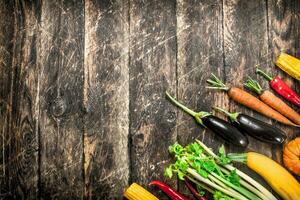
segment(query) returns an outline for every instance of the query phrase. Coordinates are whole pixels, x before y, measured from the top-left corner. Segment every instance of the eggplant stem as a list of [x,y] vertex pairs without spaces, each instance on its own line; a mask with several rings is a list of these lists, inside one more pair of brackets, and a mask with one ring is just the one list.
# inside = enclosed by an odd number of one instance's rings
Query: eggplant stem
[[248,75],[248,80],[246,81],[244,85],[251,90],[255,91],[257,94],[261,95],[263,91],[262,87],[260,85],[257,81],[253,79],[249,76]]
[[257,67],[256,69],[256,73],[263,76],[266,80],[271,81],[273,80],[273,78],[265,72],[260,69]]
[[237,113],[232,113],[226,110],[219,107],[214,107],[212,108],[218,111],[222,112],[228,117],[230,117],[228,118],[232,121],[230,122],[237,122],[237,118],[239,114],[240,113],[235,112]]
[[207,84],[208,83],[212,86],[210,87],[205,87],[211,89],[215,89],[227,91],[229,90],[229,86],[228,88],[215,74],[211,73],[211,78],[207,80]]
[[205,127],[205,125],[203,123],[202,118],[207,116],[211,115],[210,113],[202,111],[203,112],[196,112],[187,107],[179,102],[167,92],[166,93],[167,96],[171,101],[173,103],[183,110],[187,113],[194,117],[198,123]]

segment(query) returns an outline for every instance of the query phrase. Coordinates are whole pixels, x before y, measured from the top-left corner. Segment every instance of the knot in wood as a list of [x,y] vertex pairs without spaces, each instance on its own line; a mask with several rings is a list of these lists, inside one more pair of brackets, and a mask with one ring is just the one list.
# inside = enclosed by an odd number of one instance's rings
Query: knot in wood
[[168,111],[167,114],[167,121],[171,123],[174,122],[175,122],[176,118],[176,113],[173,111]]
[[63,98],[59,97],[58,97],[52,102],[51,107],[51,114],[55,117],[59,117],[63,115],[66,111],[67,107],[66,102]]

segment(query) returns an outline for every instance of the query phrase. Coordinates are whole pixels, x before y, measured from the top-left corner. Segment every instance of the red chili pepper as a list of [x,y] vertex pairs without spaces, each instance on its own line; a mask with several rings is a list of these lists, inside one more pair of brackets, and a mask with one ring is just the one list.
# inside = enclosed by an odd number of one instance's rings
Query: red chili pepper
[[289,101],[296,105],[300,107],[300,96],[293,90],[278,76],[277,76],[273,78],[261,70],[257,68],[255,72],[261,75],[269,81],[270,87],[274,90],[280,95]]
[[189,200],[188,198],[181,194],[177,191],[171,188],[171,187],[164,183],[160,181],[156,180],[157,181],[153,181],[148,185],[154,185],[156,186],[161,190],[168,196],[173,200]]
[[[197,191],[187,179],[185,179],[185,184],[190,191],[196,199],[201,200],[207,200],[207,198],[202,196],[200,196],[200,195]],[[207,195],[207,192],[206,193]]]

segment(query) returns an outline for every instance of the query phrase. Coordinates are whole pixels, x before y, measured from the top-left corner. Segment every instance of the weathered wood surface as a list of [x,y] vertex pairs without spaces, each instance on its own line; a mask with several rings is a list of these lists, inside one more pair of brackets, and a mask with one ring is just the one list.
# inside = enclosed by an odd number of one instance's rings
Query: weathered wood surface
[[[207,0],[194,1],[190,0],[165,1],[153,0],[146,1],[126,0],[80,0],[30,1],[20,0],[10,1],[0,0],[0,128],[1,132],[0,153],[0,199],[122,199],[122,192],[132,182],[138,182],[146,187],[152,179],[163,179],[184,193],[188,194],[185,188],[176,179],[168,180],[163,177],[163,169],[172,160],[166,148],[175,141],[186,144],[197,138],[215,149],[224,141],[209,131],[195,124],[191,117],[176,108],[166,100],[164,92],[167,90],[191,108],[197,110],[211,111],[211,106],[216,105],[232,111],[241,111],[273,124],[285,130],[289,139],[295,138],[298,131],[281,125],[229,100],[226,93],[206,90],[205,82],[212,72],[218,75],[227,84],[242,86],[248,75],[258,79],[264,87],[268,88],[267,82],[255,75],[254,70],[257,65],[273,75],[279,74],[294,88],[299,91],[299,83],[275,67],[273,62],[281,50],[300,57],[300,1],[289,1],[269,0],[264,1],[228,0],[219,1]],[[281,162],[281,147],[271,146],[250,138],[249,149],[260,152]],[[165,195],[152,188],[148,188],[161,199],[167,199]],[[246,171],[265,184],[263,180],[245,167],[240,166]],[[225,145],[229,151],[243,151],[230,145]],[[223,118],[223,114],[215,113]]]
[[[137,182],[147,186],[150,180],[163,179],[162,173],[164,168],[169,162],[171,157],[168,153],[168,146],[176,141],[175,119],[176,119],[174,107],[167,102],[165,98],[165,91],[169,89],[176,90],[176,17],[175,2],[171,0],[162,1],[158,0],[153,0],[144,2],[136,1],[130,1],[130,42],[129,81],[130,85],[129,89],[130,113],[130,141],[129,149],[131,160],[130,168],[131,176],[131,181]],[[163,199],[164,195],[158,195]]]
[[84,45],[84,2],[75,0],[73,1],[68,0],[64,1],[48,1],[42,2],[41,11],[41,19],[39,25],[38,61],[39,67],[38,87],[39,93],[39,122],[40,144],[40,194],[42,199],[79,199],[84,196],[83,161],[83,118],[84,114],[83,99],[84,73],[83,61]]
[[1,137],[1,141],[0,145],[1,149],[0,159],[1,157],[0,176],[0,186],[1,198],[10,196],[10,191],[12,191],[11,185],[9,177],[11,172],[8,163],[10,159],[10,145],[11,121],[12,109],[11,95],[12,78],[13,72],[12,68],[13,48],[14,44],[13,40],[14,28],[14,15],[12,14],[14,10],[13,3],[7,4],[1,1],[0,6],[0,12],[1,16],[7,16],[7,20],[0,20],[0,26],[1,30],[0,37],[0,90],[1,94],[0,105],[0,115]]
[[84,58],[85,62],[85,75],[84,98],[86,113],[85,121],[84,144],[84,164],[86,196],[90,199],[114,199],[119,198],[121,193],[128,184],[129,176],[129,153],[128,149],[129,121],[129,69],[128,65],[129,61],[129,23],[128,19],[129,5],[129,1],[95,1],[85,1],[85,54]]

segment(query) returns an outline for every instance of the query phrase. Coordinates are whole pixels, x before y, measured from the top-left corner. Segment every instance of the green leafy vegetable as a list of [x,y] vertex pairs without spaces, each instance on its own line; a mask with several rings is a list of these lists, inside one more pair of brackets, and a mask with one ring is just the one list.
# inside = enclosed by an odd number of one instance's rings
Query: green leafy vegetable
[[234,200],[234,199],[230,197],[219,191],[216,191],[213,195],[214,200]]
[[169,147],[169,151],[170,153],[174,153],[176,155],[180,155],[183,150],[183,147],[179,144],[176,142],[176,143],[172,145]]
[[228,176],[227,175],[227,180],[231,182],[233,184],[237,186],[240,186],[240,177],[237,175],[236,170],[232,170]]
[[222,165],[228,164],[232,161],[226,156],[225,148],[223,144],[219,149],[219,156],[218,154],[219,160]]
[[172,170],[173,165],[171,165],[165,169],[165,171],[164,175],[169,178],[172,178],[173,174],[173,168]]
[[228,165],[231,161],[226,155],[224,146],[220,146],[218,157],[208,148],[201,142],[197,141],[190,144],[184,147],[176,142],[176,143],[170,146],[169,149],[170,153],[174,154],[176,161],[165,169],[165,176],[171,178],[175,172],[180,180],[187,178],[195,182],[198,187],[198,181],[202,182],[205,185],[201,185],[208,190],[214,194],[214,199],[219,200],[232,200],[230,199],[247,200],[249,199],[254,200],[267,200],[264,195],[258,190],[246,184],[242,185],[240,183],[241,179],[236,171],[237,170],[224,171],[223,165]]

